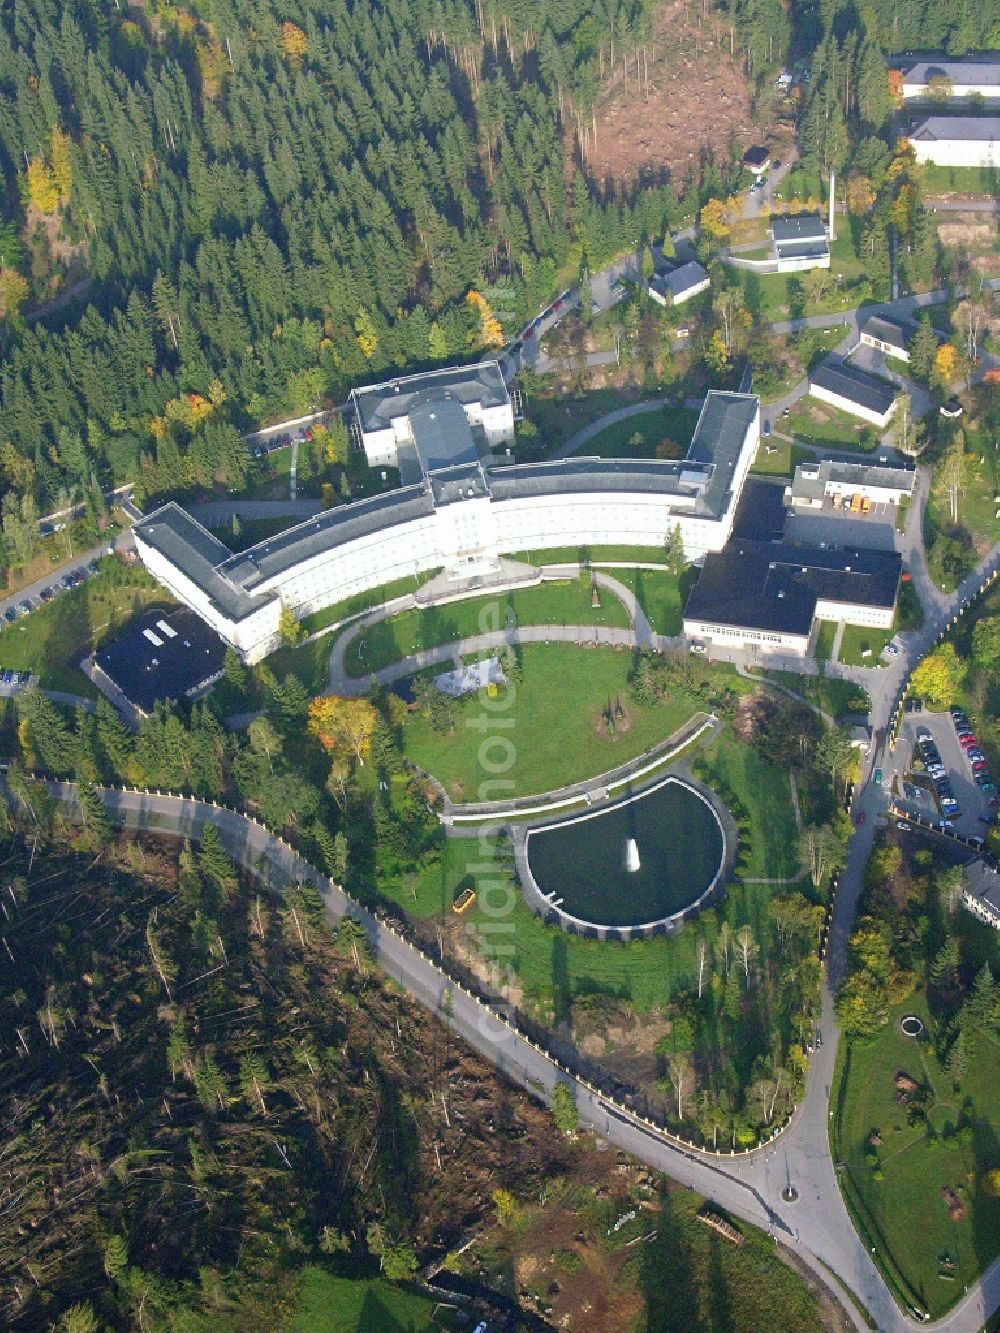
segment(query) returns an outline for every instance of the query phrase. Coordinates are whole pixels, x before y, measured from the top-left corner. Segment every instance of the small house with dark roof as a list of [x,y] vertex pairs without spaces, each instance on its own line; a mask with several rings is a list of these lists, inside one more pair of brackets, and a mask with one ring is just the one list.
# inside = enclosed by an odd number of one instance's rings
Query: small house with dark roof
[[883,429],[887,426],[896,406],[896,388],[891,382],[863,371],[846,361],[833,358],[823,362],[809,377],[809,394]]
[[664,306],[678,305],[708,289],[710,281],[707,271],[697,262],[691,261],[668,272],[655,273],[648,285],[648,291],[653,300]]
[[762,176],[769,168],[771,160],[769,150],[763,146],[752,146],[745,153],[742,160],[742,165],[758,177]]
[[770,233],[778,272],[802,271],[814,268],[830,268],[829,238],[823,219],[817,214],[798,214],[771,218]]
[[873,314],[866,319],[860,328],[860,337],[863,344],[881,351],[885,355],[908,363],[910,358],[909,344],[918,328],[916,323],[907,319],[887,315]]

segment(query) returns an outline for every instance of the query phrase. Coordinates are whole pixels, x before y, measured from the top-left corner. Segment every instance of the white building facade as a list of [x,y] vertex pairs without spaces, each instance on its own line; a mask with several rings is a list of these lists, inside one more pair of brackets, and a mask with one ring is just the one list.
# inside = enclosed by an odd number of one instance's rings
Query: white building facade
[[980,96],[986,101],[1000,101],[1000,63],[969,61],[931,61],[920,61],[903,75],[902,92],[904,101],[968,99]]
[[992,168],[1000,164],[1000,117],[929,117],[914,127],[908,135],[908,140],[918,162],[955,167]]
[[502,554],[569,546],[661,546],[679,528],[689,560],[723,548],[728,540],[743,484],[758,447],[760,431],[759,401],[753,395],[709,393],[685,461],[572,459],[558,462],[497,467],[480,460],[429,471],[418,484],[333,509],[235,555],[175,503],[144,517],[133,529],[138,552],[149,571],[181,601],[196,611],[248,663],[259,661],[278,645],[279,618],[283,607],[299,619],[351,597],[405,577],[441,570],[456,581],[497,570]]

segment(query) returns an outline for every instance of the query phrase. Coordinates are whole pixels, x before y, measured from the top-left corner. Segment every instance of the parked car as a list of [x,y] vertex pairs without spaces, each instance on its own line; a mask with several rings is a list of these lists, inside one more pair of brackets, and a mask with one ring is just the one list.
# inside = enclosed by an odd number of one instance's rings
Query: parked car
[[922,740],[931,741],[932,739],[932,732],[925,726],[917,726],[915,734],[918,742]]
[[29,614],[32,609],[31,603],[27,600],[22,600],[18,605],[19,612],[23,615]]
[[888,643],[883,650],[888,657],[895,657],[899,655],[900,649],[895,643]]
[[912,825],[908,822],[904,820],[897,820],[897,830],[907,832],[912,830]]
[[956,705],[952,705],[949,710],[953,718],[960,718],[966,715],[964,710],[960,707]]

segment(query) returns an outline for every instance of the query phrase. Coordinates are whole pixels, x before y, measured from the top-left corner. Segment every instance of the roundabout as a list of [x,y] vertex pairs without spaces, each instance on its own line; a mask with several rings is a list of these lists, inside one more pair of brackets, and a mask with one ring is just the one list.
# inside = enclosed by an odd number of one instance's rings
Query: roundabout
[[709,796],[681,777],[670,775],[641,790],[597,809],[517,831],[519,865],[526,890],[546,917],[568,929],[614,939],[671,930],[702,908],[723,882],[728,848],[722,820]]

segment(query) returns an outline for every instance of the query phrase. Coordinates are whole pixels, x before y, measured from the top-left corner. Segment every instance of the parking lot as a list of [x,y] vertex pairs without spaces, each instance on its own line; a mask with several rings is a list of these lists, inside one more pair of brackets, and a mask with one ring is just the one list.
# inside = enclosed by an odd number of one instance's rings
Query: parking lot
[[[940,754],[942,764],[946,768],[954,795],[961,808],[961,814],[953,820],[956,833],[963,837],[984,837],[988,828],[978,817],[987,811],[987,799],[973,781],[971,765],[958,739],[950,713],[923,712],[905,714],[900,731],[900,741],[895,753],[902,764],[913,754],[919,727],[928,730]],[[920,783],[916,784],[918,794],[915,798],[904,791],[903,780],[910,780],[901,768],[892,793],[898,804],[926,818],[940,818],[935,803],[928,793],[920,791]]]

